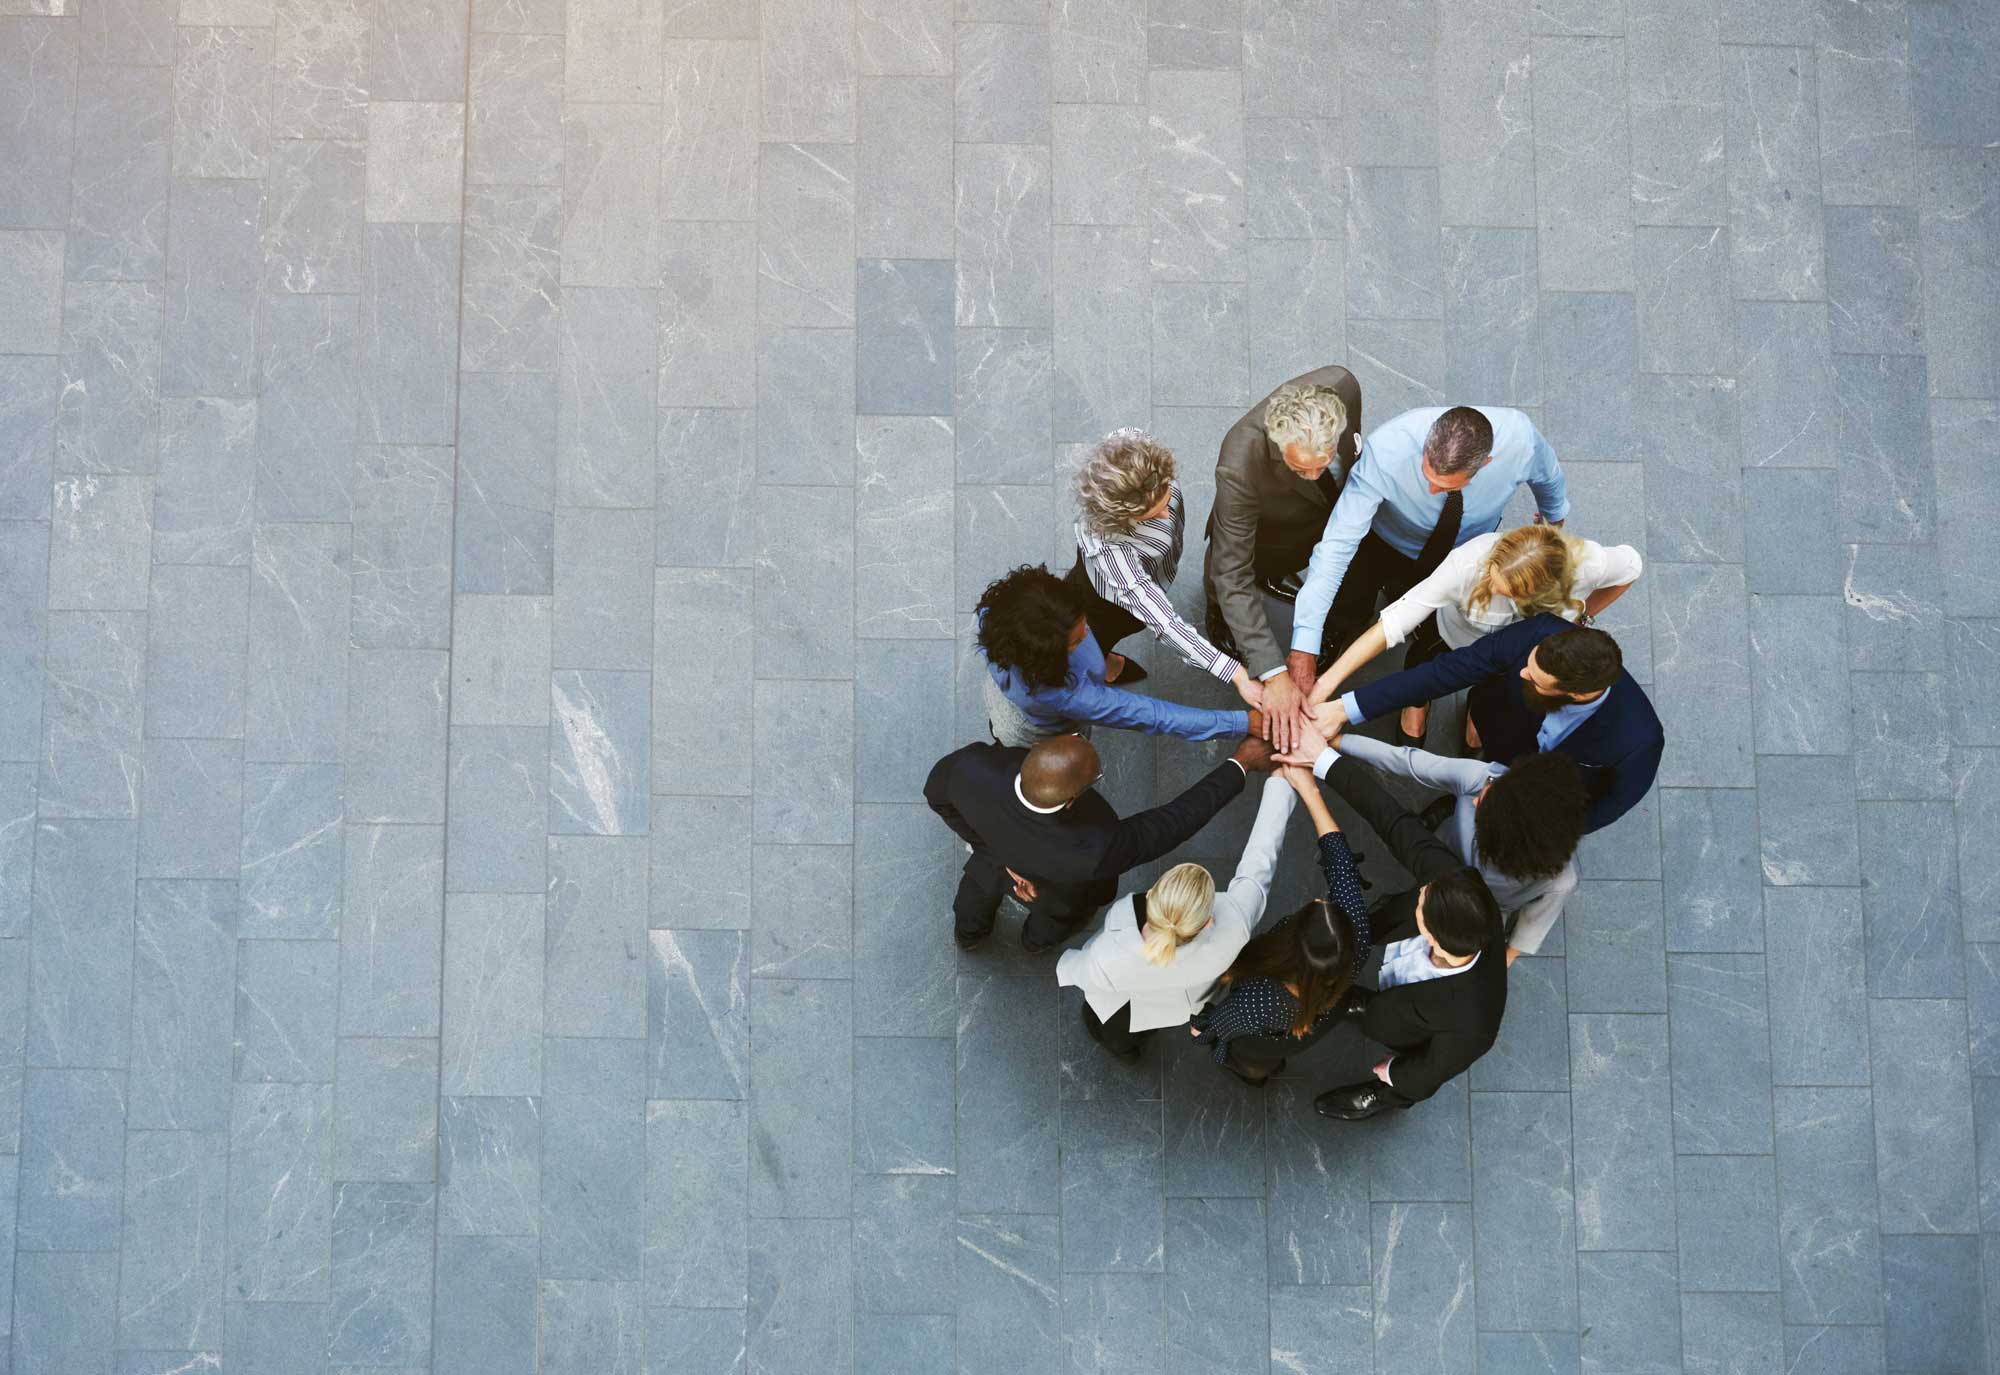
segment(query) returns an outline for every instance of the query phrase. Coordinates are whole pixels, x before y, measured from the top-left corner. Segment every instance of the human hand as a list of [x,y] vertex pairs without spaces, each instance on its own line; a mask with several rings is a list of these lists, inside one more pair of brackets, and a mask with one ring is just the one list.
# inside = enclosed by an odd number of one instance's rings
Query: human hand
[[1038,890],[1033,882],[1010,868],[1005,869],[1013,883],[1013,895],[1023,903],[1033,902],[1038,896]]
[[1263,683],[1266,736],[1279,751],[1286,751],[1296,747],[1298,735],[1303,728],[1304,697],[1287,672],[1278,674]]
[[1375,1077],[1385,1084],[1391,1084],[1389,1069],[1393,1056],[1385,1059],[1373,1067],[1372,1071]]
[[1287,654],[1286,665],[1288,674],[1302,695],[1310,695],[1316,685],[1318,674],[1316,655],[1294,649]]
[[1317,786],[1317,781],[1309,765],[1287,756],[1278,756],[1280,776],[1302,797]]
[[1247,772],[1267,772],[1273,768],[1274,753],[1269,743],[1258,737],[1250,736],[1241,741],[1231,756]]
[[1252,736],[1260,738],[1268,738],[1267,718],[1261,710],[1253,707],[1247,712],[1248,722],[1248,733]]
[[1311,718],[1315,730],[1329,744],[1333,743],[1346,728],[1347,720],[1345,708],[1337,699],[1319,705],[1311,710]]
[[1239,667],[1231,680],[1232,685],[1249,708],[1261,710],[1266,710],[1266,694],[1264,684],[1249,675],[1246,670]]

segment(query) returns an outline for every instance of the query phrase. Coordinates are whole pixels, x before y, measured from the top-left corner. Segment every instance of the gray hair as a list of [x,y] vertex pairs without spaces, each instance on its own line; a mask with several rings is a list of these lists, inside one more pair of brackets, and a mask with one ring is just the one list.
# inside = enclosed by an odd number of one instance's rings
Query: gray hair
[[1337,392],[1329,387],[1288,384],[1274,393],[1266,406],[1264,424],[1269,439],[1282,450],[1295,442],[1310,453],[1323,453],[1336,457],[1337,445],[1348,424],[1346,408]]
[[1173,454],[1141,430],[1125,428],[1116,430],[1089,448],[1073,482],[1082,524],[1097,537],[1115,539],[1128,534],[1168,488],[1176,473]]

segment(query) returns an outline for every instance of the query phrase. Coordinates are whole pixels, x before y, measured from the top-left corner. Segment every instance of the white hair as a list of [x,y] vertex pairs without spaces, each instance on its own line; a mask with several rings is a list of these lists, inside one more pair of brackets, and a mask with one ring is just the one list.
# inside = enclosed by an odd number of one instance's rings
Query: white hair
[[1266,407],[1264,425],[1269,439],[1282,450],[1295,443],[1310,453],[1333,455],[1348,422],[1345,405],[1335,390],[1325,387],[1287,384],[1272,396]]

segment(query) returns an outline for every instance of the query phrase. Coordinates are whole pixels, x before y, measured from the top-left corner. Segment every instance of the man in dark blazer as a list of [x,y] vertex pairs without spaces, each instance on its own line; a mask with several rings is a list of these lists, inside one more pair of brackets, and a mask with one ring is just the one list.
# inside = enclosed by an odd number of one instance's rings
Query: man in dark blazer
[[1419,885],[1377,901],[1370,913],[1371,936],[1382,957],[1375,992],[1355,986],[1341,1003],[1338,1015],[1393,1053],[1373,1068],[1373,1078],[1319,1094],[1314,1103],[1319,1114],[1342,1120],[1358,1120],[1429,1098],[1447,1081],[1464,1072],[1494,1044],[1507,1000],[1506,940],[1501,910],[1480,876],[1418,818],[1399,805],[1368,768],[1345,756],[1334,761],[1324,776],[1380,838]]
[[1048,737],[1027,749],[984,742],[969,745],[939,760],[923,788],[927,803],[970,849],[954,904],[955,940],[969,950],[990,934],[999,904],[1009,887],[1029,908],[1021,943],[1033,955],[1062,942],[1116,895],[1116,878],[1128,869],[1164,855],[1191,837],[1242,790],[1248,771],[1271,768],[1270,747],[1254,738],[1244,740],[1233,754],[1171,802],[1122,820],[1093,785],[1103,776],[1094,746],[1078,735]]
[[1579,764],[1590,799],[1585,828],[1592,832],[1610,824],[1642,799],[1655,779],[1664,746],[1663,728],[1645,692],[1624,670],[1617,642],[1607,633],[1543,613],[1494,632],[1466,646],[1344,694],[1321,722],[1323,728],[1342,728],[1470,687],[1468,709],[1484,759],[1505,764],[1524,754],[1559,751]]
[[1284,677],[1285,649],[1272,629],[1264,598],[1267,594],[1289,600],[1294,594],[1339,495],[1343,476],[1356,459],[1363,405],[1358,382],[1346,368],[1330,365],[1296,377],[1253,406],[1226,434],[1218,455],[1204,571],[1208,637],[1220,647],[1232,646],[1252,677],[1262,679],[1279,700],[1265,703],[1279,747],[1292,747],[1304,725],[1301,695]]

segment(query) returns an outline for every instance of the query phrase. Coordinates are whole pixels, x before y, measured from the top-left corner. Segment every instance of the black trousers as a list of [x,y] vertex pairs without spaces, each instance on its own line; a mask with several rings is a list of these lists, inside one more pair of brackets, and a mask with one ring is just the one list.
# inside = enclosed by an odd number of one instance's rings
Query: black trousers
[[[1030,903],[1022,935],[1025,942],[1042,946],[1065,941],[1115,895],[1115,883],[1060,884],[1038,881],[1036,899]],[[966,861],[953,906],[956,932],[967,940],[982,937],[992,930],[1000,903],[1013,887],[1004,867],[988,851],[976,850]]]
[[1112,1054],[1121,1056],[1136,1053],[1145,1040],[1151,1037],[1156,1029],[1134,1032],[1130,1028],[1131,1007],[1129,1003],[1107,1020],[1100,1020],[1086,1000],[1083,1006],[1085,1024],[1092,1038]]
[[[1322,642],[1322,657],[1336,658],[1376,621],[1379,604],[1397,599],[1435,569],[1422,567],[1418,560],[1401,554],[1371,531],[1359,543],[1327,615]],[[1434,613],[1413,630],[1406,642],[1404,668],[1420,666],[1444,650]]]
[[1088,627],[1103,653],[1110,654],[1118,642],[1144,628],[1146,623],[1122,607],[1098,594],[1088,577],[1080,550],[1077,560],[1065,579],[1080,590],[1086,602],[1085,616]]

